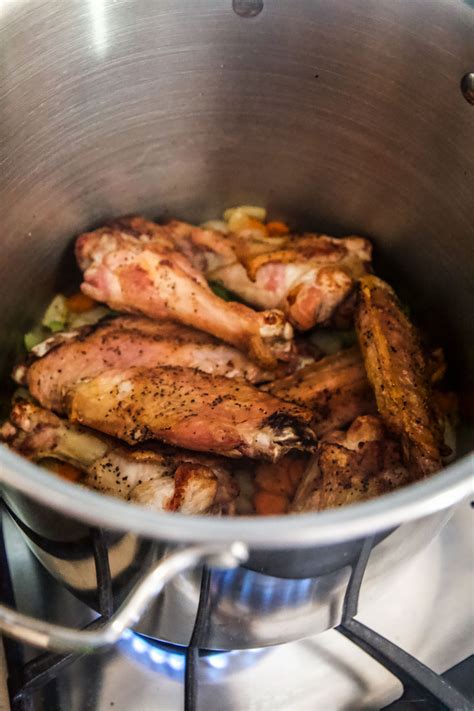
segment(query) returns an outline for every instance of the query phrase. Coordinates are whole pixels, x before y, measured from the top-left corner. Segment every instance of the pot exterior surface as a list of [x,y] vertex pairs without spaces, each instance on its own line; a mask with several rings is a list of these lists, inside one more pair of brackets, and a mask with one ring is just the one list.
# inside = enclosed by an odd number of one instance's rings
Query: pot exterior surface
[[[472,311],[474,152],[472,148],[473,108],[461,93],[461,78],[474,68],[474,21],[472,4],[461,0],[377,2],[332,0],[265,0],[262,11],[249,18],[237,13],[240,0],[99,0],[62,3],[7,0],[0,9],[0,126],[0,205],[2,216],[0,274],[0,367],[6,378],[21,339],[52,294],[79,279],[72,260],[71,236],[112,216],[134,212],[199,221],[218,216],[225,207],[245,203],[265,205],[273,217],[285,219],[297,228],[313,228],[336,234],[360,233],[374,239],[377,270],[395,283],[419,319],[445,347],[457,387],[468,406],[473,380],[474,325]],[[363,539],[351,537],[333,544],[252,551],[249,567],[213,576],[213,614],[208,631],[208,648],[225,649],[273,644],[311,634],[337,624],[350,565],[356,558]],[[9,488],[4,496],[42,562],[77,594],[94,604],[96,587],[89,525],[66,518],[47,508]],[[197,604],[200,572],[181,576],[165,591],[163,603],[143,621],[142,632],[184,645],[188,641]],[[168,540],[104,531],[117,602],[146,569],[171,547]],[[441,511],[382,533],[371,557],[368,574],[375,578],[418,551],[437,531],[447,515]],[[0,451],[0,464],[24,478],[26,470],[13,467]],[[467,436],[460,451],[470,447]]]
[[[361,553],[364,540],[354,540],[338,545],[252,552],[246,565],[227,571],[211,570],[209,613],[202,647],[212,650],[248,649],[280,644],[330,629],[340,624],[344,599],[352,568]],[[164,542],[148,540],[129,532],[121,534],[78,525],[74,520],[61,520],[55,512],[6,490],[5,497],[10,513],[31,549],[47,569],[74,594],[94,609],[101,610],[97,591],[98,565],[104,569],[104,560],[110,572],[110,592],[116,609],[148,571],[176,547]],[[171,581],[135,629],[146,636],[179,645],[188,645],[191,636],[199,602],[202,572],[200,568],[179,575]],[[391,575],[432,540],[452,514],[450,509],[401,525],[397,529],[375,537],[364,577],[364,592],[369,593],[383,576]]]

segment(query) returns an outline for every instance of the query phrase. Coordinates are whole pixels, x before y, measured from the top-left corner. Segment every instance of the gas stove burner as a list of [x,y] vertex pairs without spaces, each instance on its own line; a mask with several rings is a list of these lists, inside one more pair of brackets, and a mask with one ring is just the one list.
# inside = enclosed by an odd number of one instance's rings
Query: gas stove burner
[[[390,707],[390,711],[402,711],[404,703],[416,700],[418,709],[472,710],[473,672],[471,606],[468,569],[472,556],[472,508],[463,504],[437,540],[412,564],[363,594],[360,613],[356,617],[361,583],[372,542],[368,538],[357,564],[353,568],[340,627],[310,638],[279,646],[246,650],[208,651],[204,642],[215,586],[224,584],[215,571],[204,569],[194,629],[188,646],[176,646],[127,629],[117,647],[97,656],[39,654],[5,637],[4,644],[9,680],[11,711],[105,711],[113,706],[115,711],[166,709],[195,711],[207,708],[240,711],[253,707],[267,708],[270,699],[274,711],[305,711],[309,708],[347,709],[383,708],[406,690],[404,701]],[[3,602],[23,610],[33,609],[37,616],[76,626],[102,624],[113,604],[107,567],[99,545],[95,561],[102,587],[100,617],[69,594],[37,563],[9,516],[3,515],[3,538],[0,534],[0,590]],[[292,592],[304,594],[310,584],[304,579]],[[267,597],[262,593],[262,604],[268,605],[273,593]],[[439,672],[451,668],[442,677]]]
[[[174,645],[150,638],[127,629],[123,635],[119,645],[121,652],[134,662],[145,667],[153,672],[164,674],[170,678],[183,681],[186,667],[186,659],[188,647]],[[269,652],[269,648],[257,648],[246,650],[221,651],[198,649],[199,664],[203,664],[206,675],[212,674],[212,669],[216,672],[233,672],[250,666],[264,654]]]

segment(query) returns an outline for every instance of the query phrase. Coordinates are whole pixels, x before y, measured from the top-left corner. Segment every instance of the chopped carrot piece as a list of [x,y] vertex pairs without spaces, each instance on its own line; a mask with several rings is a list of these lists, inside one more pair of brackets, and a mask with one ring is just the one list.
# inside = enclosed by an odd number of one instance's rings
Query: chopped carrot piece
[[267,235],[267,228],[265,224],[259,220],[255,218],[251,217],[247,217],[247,225],[245,229],[251,229],[260,231],[263,234]]
[[74,313],[82,313],[87,311],[93,308],[98,303],[92,299],[92,298],[81,292],[78,292],[67,299],[66,303],[68,310]]
[[286,468],[282,467],[281,464],[262,463],[258,467],[255,480],[258,489],[274,494],[288,496],[291,494],[291,486]]
[[267,228],[263,222],[242,212],[236,211],[231,217],[228,223],[228,226],[231,231],[238,233],[244,230],[251,230],[259,233],[264,237],[268,236]]
[[42,465],[46,467],[50,471],[67,480],[73,482],[77,482],[83,477],[83,473],[80,469],[69,463],[54,459],[51,458],[42,462]]
[[294,495],[308,464],[308,457],[304,455],[295,455],[293,459],[292,465],[288,469],[288,475],[291,482],[292,490],[291,494]]
[[286,513],[288,506],[288,499],[284,496],[263,491],[259,491],[254,496],[254,502],[255,510],[258,515],[272,515]]
[[266,476],[260,469],[255,479],[255,483],[258,490],[265,491],[269,493],[279,494],[283,493],[281,483],[280,481],[273,477]]
[[281,221],[272,221],[268,223],[267,222],[266,227],[267,231],[270,236],[279,236],[288,234],[290,230],[287,224]]
[[294,495],[303,473],[307,464],[307,457],[303,455],[294,454],[289,454],[284,457],[276,464],[264,462],[258,465],[256,473],[255,482],[258,488],[269,493],[280,494],[290,498]]

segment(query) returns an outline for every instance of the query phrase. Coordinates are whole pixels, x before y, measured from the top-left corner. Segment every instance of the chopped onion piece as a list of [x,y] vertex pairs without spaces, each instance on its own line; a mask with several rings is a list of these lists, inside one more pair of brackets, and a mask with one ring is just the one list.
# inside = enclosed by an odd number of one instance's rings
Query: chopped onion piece
[[202,222],[201,227],[205,229],[209,229],[213,230],[218,231],[226,235],[229,231],[228,225],[222,220],[210,220],[203,223]]
[[237,213],[250,217],[257,219],[263,222],[266,218],[266,209],[258,206],[243,205],[237,207],[226,209],[223,216],[226,222],[229,222],[233,216]]

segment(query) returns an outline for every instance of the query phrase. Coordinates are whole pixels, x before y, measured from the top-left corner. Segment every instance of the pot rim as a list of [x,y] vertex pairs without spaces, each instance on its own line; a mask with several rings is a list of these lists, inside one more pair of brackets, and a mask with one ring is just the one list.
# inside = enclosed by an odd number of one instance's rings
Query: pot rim
[[255,549],[283,549],[290,546],[300,547],[341,542],[395,527],[404,522],[423,517],[450,507],[474,493],[474,452],[469,454],[428,479],[372,500],[318,513],[305,513],[286,516],[222,518],[151,511],[139,505],[119,500],[63,480],[2,446],[0,450],[0,481],[36,501],[65,515],[99,527],[135,533],[150,538],[180,543],[231,542],[240,541]]

